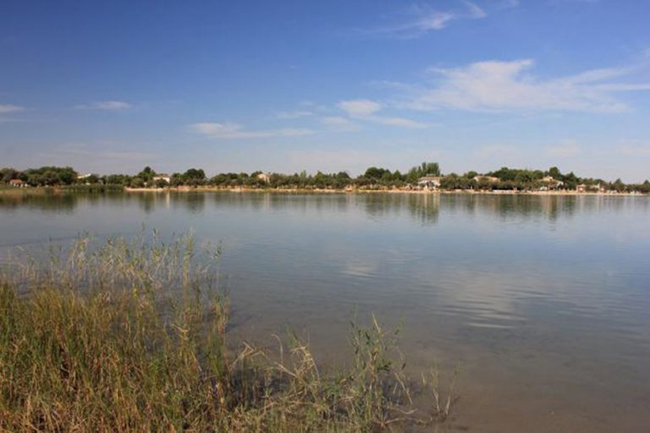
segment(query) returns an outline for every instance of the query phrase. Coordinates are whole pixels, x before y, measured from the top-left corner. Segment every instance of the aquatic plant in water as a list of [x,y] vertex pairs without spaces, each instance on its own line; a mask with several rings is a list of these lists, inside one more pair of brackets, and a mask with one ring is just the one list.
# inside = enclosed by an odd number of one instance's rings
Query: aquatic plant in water
[[323,374],[306,343],[292,336],[286,344],[279,340],[278,351],[261,350],[245,342],[228,342],[229,301],[218,285],[219,248],[198,249],[192,236],[176,237],[166,243],[155,231],[152,236],[142,235],[131,241],[115,237],[99,243],[86,235],[67,246],[53,246],[42,256],[22,254],[20,261],[0,275],[0,431],[374,431],[445,420],[454,400],[452,391],[441,397],[437,371],[420,384],[429,389],[432,402],[427,410],[415,410],[410,383],[405,373],[405,363],[396,348],[396,333],[385,332],[374,318],[368,328],[353,325],[351,334],[352,358],[347,368]]

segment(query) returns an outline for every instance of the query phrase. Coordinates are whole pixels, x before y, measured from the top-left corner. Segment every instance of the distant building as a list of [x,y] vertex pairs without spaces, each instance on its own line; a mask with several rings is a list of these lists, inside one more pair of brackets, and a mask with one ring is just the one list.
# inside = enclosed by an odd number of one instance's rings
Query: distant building
[[87,173],[89,174],[80,175],[76,176],[78,177],[76,178],[81,180],[90,178],[93,174],[91,173]]
[[22,188],[27,186],[27,185],[23,180],[17,179],[11,179],[9,183],[10,186],[15,187]]
[[155,182],[156,182],[161,180],[166,182],[168,185],[171,181],[171,177],[167,174],[163,173],[159,173],[161,174],[158,174],[151,179]]
[[606,192],[606,191],[605,187],[601,186],[603,185],[599,183],[598,184],[592,185],[581,184],[576,187],[576,191],[579,192],[596,192],[601,193]]
[[437,176],[425,176],[418,179],[417,184],[422,187],[431,188],[439,188],[441,185],[441,177]]
[[546,185],[540,188],[540,190],[552,190],[557,189],[563,186],[564,182],[555,179],[551,176],[546,176],[540,180]]
[[269,173],[260,173],[257,175],[257,179],[261,180],[266,183],[270,183],[270,179],[271,177]]
[[479,182],[497,183],[501,182],[499,178],[492,176],[478,175],[473,178],[474,181]]

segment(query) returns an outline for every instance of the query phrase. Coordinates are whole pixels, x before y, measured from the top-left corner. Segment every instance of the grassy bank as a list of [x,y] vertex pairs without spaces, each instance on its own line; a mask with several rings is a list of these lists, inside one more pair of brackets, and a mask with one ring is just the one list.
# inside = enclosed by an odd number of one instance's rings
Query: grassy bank
[[190,237],[166,243],[155,238],[130,242],[117,238],[92,247],[89,239],[81,239],[66,248],[51,248],[47,259],[36,260],[28,256],[19,257],[18,264],[0,275],[0,431],[374,431],[442,421],[448,415],[452,398],[440,396],[436,371],[422,378],[417,388],[428,391],[429,408],[418,411],[412,406],[411,382],[404,373],[404,363],[395,346],[395,333],[385,333],[374,319],[368,329],[353,327],[351,334],[351,356],[345,369],[326,371],[313,357],[307,345],[294,338],[272,353],[241,342],[228,341],[229,310],[227,297],[217,289],[218,250],[197,251]]

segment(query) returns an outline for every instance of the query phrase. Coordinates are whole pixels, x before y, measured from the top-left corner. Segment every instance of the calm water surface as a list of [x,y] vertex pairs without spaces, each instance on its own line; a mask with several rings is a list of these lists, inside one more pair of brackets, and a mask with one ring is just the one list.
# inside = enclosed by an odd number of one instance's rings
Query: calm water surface
[[650,432],[650,197],[591,197],[497,196],[385,194],[332,195],[208,193],[150,194],[0,198],[0,250],[4,253],[19,245],[38,245],[51,240],[66,242],[84,231],[100,236],[138,234],[144,224],[165,234],[193,231],[200,242],[223,242],[222,272],[234,303],[234,334],[263,343],[270,341],[269,335],[292,328],[308,336],[315,351],[328,362],[336,363],[347,353],[346,336],[351,318],[365,319],[373,312],[389,327],[403,322],[402,347],[414,372],[437,362],[448,371],[459,362],[462,371],[457,387],[460,397],[453,420],[444,428],[453,431],[504,432]]

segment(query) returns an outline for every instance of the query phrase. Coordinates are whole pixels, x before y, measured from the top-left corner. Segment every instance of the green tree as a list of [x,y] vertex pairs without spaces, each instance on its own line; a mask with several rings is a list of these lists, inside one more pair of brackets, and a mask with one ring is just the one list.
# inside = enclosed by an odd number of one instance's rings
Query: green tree
[[141,171],[141,172],[137,174],[137,177],[141,178],[144,182],[150,182],[156,174],[156,173],[151,167],[147,166]]
[[145,181],[141,177],[137,176],[133,178],[132,177],[130,184],[131,187],[134,188],[143,188],[145,185]]
[[562,175],[560,171],[557,167],[551,167],[548,171],[548,175],[552,177],[557,180],[558,180],[562,179]]

